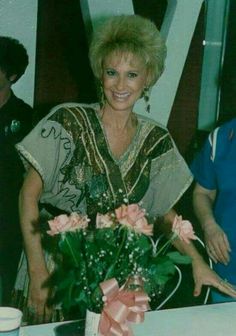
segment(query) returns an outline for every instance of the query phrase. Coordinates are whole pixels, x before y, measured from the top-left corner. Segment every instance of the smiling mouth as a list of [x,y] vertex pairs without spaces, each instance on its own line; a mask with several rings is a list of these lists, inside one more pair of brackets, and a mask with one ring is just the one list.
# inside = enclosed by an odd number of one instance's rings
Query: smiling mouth
[[113,92],[113,96],[117,99],[124,99],[130,96],[130,94],[126,92],[127,93],[121,93]]

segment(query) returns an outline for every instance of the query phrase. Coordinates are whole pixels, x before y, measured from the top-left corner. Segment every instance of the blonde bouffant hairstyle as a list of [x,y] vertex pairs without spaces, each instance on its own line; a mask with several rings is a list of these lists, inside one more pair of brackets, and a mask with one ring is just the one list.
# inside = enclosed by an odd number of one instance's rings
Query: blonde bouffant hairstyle
[[166,47],[164,41],[154,23],[148,19],[142,17],[138,15],[121,15],[112,17],[100,26],[94,33],[90,46],[89,54],[90,62],[95,77],[99,80],[102,78],[103,66],[104,60],[113,53],[123,54],[128,54],[130,53],[142,60],[147,69],[149,86],[153,86],[161,75],[164,69],[164,64],[166,56]]

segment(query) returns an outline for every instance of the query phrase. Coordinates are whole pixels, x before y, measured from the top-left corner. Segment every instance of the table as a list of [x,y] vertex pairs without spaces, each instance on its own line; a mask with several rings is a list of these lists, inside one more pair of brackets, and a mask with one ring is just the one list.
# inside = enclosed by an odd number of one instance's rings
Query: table
[[[135,336],[225,336],[223,335],[232,336],[236,336],[236,302],[231,303],[215,304],[209,305],[189,307],[156,311],[149,312],[145,314],[145,319],[144,323],[138,325],[132,324],[132,329]],[[54,336],[53,329],[60,323],[52,323],[38,326],[30,326],[21,328],[20,336]]]

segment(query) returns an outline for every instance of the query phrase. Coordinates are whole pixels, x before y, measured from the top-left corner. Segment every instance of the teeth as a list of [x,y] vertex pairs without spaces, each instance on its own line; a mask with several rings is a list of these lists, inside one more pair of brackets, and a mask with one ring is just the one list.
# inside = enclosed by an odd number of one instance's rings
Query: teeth
[[114,93],[115,96],[119,98],[125,98],[130,95],[128,94],[130,93],[119,94],[121,93]]

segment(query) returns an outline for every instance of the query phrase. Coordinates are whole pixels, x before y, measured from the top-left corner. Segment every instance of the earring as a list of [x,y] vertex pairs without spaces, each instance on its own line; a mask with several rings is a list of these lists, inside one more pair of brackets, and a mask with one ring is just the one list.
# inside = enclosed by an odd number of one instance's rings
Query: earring
[[101,109],[105,104],[105,96],[103,87],[102,83],[100,83],[100,87],[99,88],[100,92],[99,93],[100,107]]
[[146,110],[149,114],[150,112],[150,105],[149,101],[150,97],[150,89],[147,87],[145,87],[143,93],[143,97],[145,102],[146,108]]

